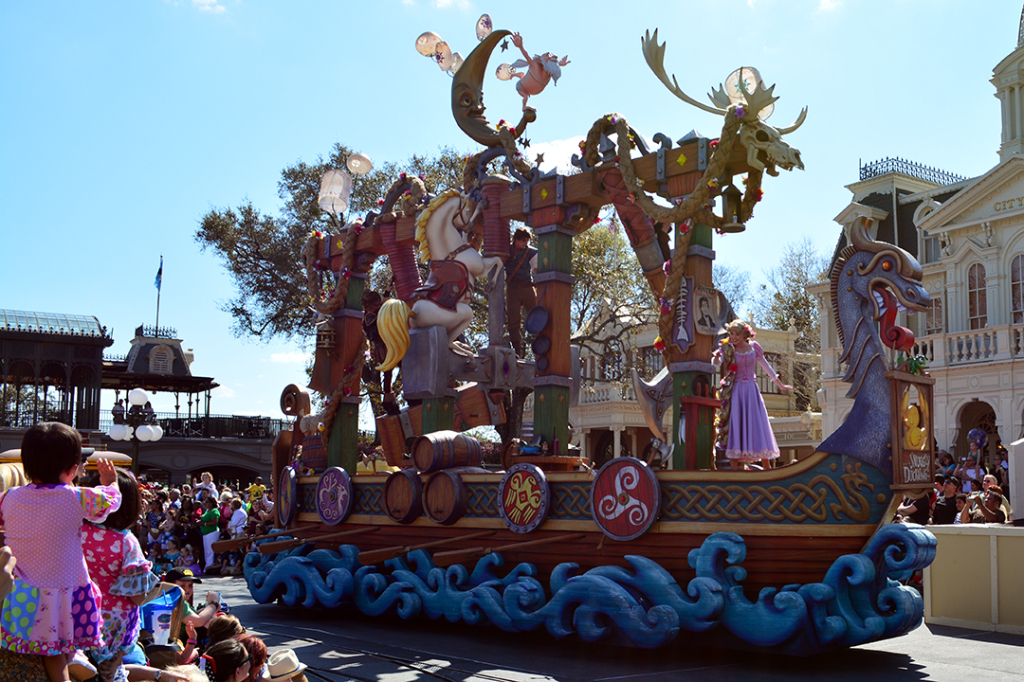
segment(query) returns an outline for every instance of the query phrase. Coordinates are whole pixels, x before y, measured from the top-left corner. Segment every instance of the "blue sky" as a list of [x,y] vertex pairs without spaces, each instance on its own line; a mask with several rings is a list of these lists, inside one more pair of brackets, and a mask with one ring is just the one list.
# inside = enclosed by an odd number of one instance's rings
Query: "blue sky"
[[[162,253],[165,261],[160,323],[175,327],[195,356],[193,372],[221,382],[210,408],[219,413],[280,415],[277,401],[285,384],[302,381],[306,350],[298,340],[267,343],[232,336],[230,317],[219,308],[232,294],[231,283],[213,254],[200,252],[192,236],[206,211],[251,201],[264,212],[277,213],[279,172],[287,165],[327,154],[334,142],[343,142],[380,161],[430,153],[447,144],[469,153],[478,149],[455,125],[449,109],[450,79],[412,47],[422,31],[434,30],[464,55],[474,48],[476,18],[487,11],[497,27],[520,31],[530,53],[551,51],[571,58],[558,84],[530,101],[540,115],[527,134],[550,161],[577,141],[600,115],[618,111],[647,138],[661,131],[677,139],[692,129],[715,138],[721,121],[678,100],[647,70],[639,40],[647,28],[668,42],[665,67],[691,96],[701,99],[739,65],[755,65],[780,97],[771,123],[787,126],[808,105],[807,122],[786,140],[800,150],[807,169],[764,179],[765,198],[745,233],[716,240],[719,262],[750,270],[756,282],[788,243],[808,236],[821,250],[832,250],[840,228],[831,220],[849,203],[847,185],[857,180],[858,164],[894,155],[971,177],[995,166],[999,141],[999,105],[989,80],[994,66],[1015,48],[1022,3],[937,0],[763,0],[485,3],[451,0],[379,0],[372,2],[217,0],[5,0],[0,12],[0,308],[95,315],[115,333],[114,353],[126,353],[135,326],[154,323],[156,296],[153,280]],[[485,86],[489,120],[518,118],[520,102],[511,85],[490,77]],[[493,56],[491,67],[516,58],[511,50]],[[157,410],[174,409],[172,396],[158,396]]]

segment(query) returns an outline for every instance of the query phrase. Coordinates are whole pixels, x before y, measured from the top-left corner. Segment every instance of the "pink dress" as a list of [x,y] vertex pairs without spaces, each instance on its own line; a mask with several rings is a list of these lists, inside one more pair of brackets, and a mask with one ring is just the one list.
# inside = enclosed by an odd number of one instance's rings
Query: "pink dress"
[[103,647],[93,650],[93,656],[100,661],[110,660],[120,652],[128,650],[137,640],[140,626],[139,608],[130,597],[144,594],[158,584],[159,580],[151,571],[151,563],[146,560],[138,540],[131,532],[109,529],[86,522],[81,528],[82,545],[90,576],[101,592],[102,635],[105,643]]
[[80,530],[83,519],[101,521],[121,504],[121,493],[114,487],[80,488],[58,484],[30,485],[9,490],[0,495],[0,522],[16,560],[12,590],[4,600],[0,617],[0,647],[20,653],[50,656],[103,645],[100,629],[99,591],[90,580],[82,549]]
[[731,398],[732,406],[726,452],[728,459],[745,460],[773,459],[779,457],[780,452],[756,380],[756,366],[761,365],[770,377],[774,377],[775,373],[765,359],[762,347],[756,342],[750,341],[751,350],[745,353],[735,351],[734,360],[737,367]]

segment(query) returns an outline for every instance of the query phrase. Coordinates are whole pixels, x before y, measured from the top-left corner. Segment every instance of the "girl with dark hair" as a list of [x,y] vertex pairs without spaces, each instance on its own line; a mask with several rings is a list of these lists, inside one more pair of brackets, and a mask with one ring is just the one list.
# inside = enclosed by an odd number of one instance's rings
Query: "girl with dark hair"
[[83,519],[100,522],[121,505],[121,498],[114,466],[109,460],[98,461],[100,487],[78,488],[70,485],[78,473],[81,456],[81,440],[77,431],[61,423],[41,423],[30,428],[23,438],[21,452],[23,467],[32,484],[4,492],[0,497],[0,525],[5,526],[6,540],[17,560],[11,594],[4,600],[0,620],[0,647],[19,653],[43,655],[47,677],[54,682],[68,679],[67,658],[77,649],[90,649],[101,645],[99,602],[102,596],[90,579],[81,544],[80,531]]
[[201,658],[203,668],[210,682],[244,682],[249,676],[252,658],[247,649],[238,641],[233,638],[213,644]]
[[[138,602],[160,581],[151,571],[152,565],[146,560],[139,542],[131,530],[139,516],[141,500],[136,480],[129,471],[117,470],[118,484],[123,496],[121,507],[100,525],[86,522],[82,527],[82,545],[91,577],[102,594],[101,602],[103,646],[92,651],[93,658],[98,662],[114,661],[120,666],[120,659],[136,643],[140,625]],[[94,477],[92,484],[98,483]]]

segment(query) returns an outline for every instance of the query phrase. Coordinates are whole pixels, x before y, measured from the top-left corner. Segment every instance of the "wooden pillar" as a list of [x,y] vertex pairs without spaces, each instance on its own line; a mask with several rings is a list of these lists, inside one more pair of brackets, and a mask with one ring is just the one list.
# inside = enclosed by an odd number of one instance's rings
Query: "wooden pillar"
[[[548,321],[541,333],[551,340],[550,351],[536,359],[540,362],[535,375],[534,435],[549,443],[558,438],[560,454],[567,452],[569,441],[569,392],[571,372],[570,327],[570,308],[573,278],[571,272],[573,231],[555,224],[534,228],[538,238],[538,273],[535,279],[539,305],[548,311]],[[542,359],[546,360],[547,366],[542,369]]]
[[695,303],[699,287],[712,288],[712,229],[705,225],[694,225],[679,295],[686,297],[681,306],[678,300],[673,301],[676,314],[673,343],[673,356],[669,369],[673,376],[673,427],[672,438],[675,445],[672,469],[714,469],[714,411],[718,404],[714,391],[714,369],[710,362],[714,341],[713,335],[699,333],[696,329],[697,307]]
[[331,366],[331,387],[338,386],[342,381],[346,368],[351,367],[356,369],[348,383],[349,395],[341,395],[337,398],[341,403],[332,422],[327,449],[327,467],[335,466],[343,468],[351,475],[355,475],[356,465],[360,458],[358,447],[358,429],[360,398],[360,370],[363,360],[359,352],[363,339],[362,324],[363,316],[361,302],[366,277],[366,273],[353,273],[350,278],[344,308],[336,312],[332,321],[335,331],[335,352]]

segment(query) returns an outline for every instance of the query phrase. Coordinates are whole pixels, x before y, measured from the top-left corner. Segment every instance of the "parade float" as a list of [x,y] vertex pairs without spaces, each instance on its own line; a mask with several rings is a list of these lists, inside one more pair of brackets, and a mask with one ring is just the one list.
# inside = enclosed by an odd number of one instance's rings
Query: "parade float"
[[[486,15],[478,25],[479,46],[464,59],[433,34],[421,35],[416,48],[453,73],[451,101],[455,122],[484,149],[467,159],[460,188],[427,188],[419,178],[399,176],[378,210],[329,234],[312,234],[302,253],[319,317],[315,361],[309,388],[324,395],[324,409],[313,414],[309,392],[293,384],[282,394],[282,409],[296,421],[274,444],[278,531],[259,538],[244,562],[248,587],[255,601],[446,619],[518,632],[546,628],[551,634],[642,647],[713,645],[803,655],[900,635],[920,625],[924,609],[918,592],[898,582],[934,559],[936,540],[924,527],[890,523],[902,495],[921,496],[932,486],[931,378],[915,363],[890,359],[913,343],[911,332],[896,325],[898,309],[924,310],[929,303],[917,261],[898,247],[873,241],[867,218],[856,224],[830,275],[832,300],[855,404],[845,423],[812,455],[794,464],[760,471],[716,471],[715,440],[727,428],[729,368],[710,364],[717,333],[694,320],[696,294],[710,289],[714,234],[740,233],[761,196],[762,176],[803,167],[799,152],[783,140],[805,120],[780,129],[765,122],[777,99],[754,68],[740,68],[710,94],[711,106],[694,100],[667,74],[657,32],[642,39],[643,56],[653,73],[680,99],[723,118],[719,138],[654,136],[653,150],[619,113],[601,115],[586,134],[573,174],[541,173],[516,147],[537,112],[526,105],[568,61],[550,54],[530,58],[517,34],[491,29]],[[568,411],[578,389],[578,358],[570,344],[571,257],[574,237],[593,226],[599,210],[610,205],[616,211],[659,306],[659,329],[665,369],[649,383],[634,377],[639,402],[657,439],[648,461],[620,456],[594,472],[570,445]],[[504,265],[510,254],[510,221],[526,224],[537,237],[537,305],[527,317],[534,359],[520,358],[505,338]],[[361,366],[368,351],[387,369],[400,365],[405,404],[376,419],[387,463],[386,471],[357,474]],[[534,391],[534,441],[506,443],[500,471],[481,467],[480,445],[463,430],[504,421],[503,395],[520,387]],[[499,79],[515,79],[525,105],[519,123],[493,125],[484,114],[482,83],[493,49],[507,39],[528,59],[497,67]],[[475,283],[487,289],[489,344],[476,351],[458,340],[472,314],[466,301]],[[394,297],[383,303],[366,289],[367,274],[375,258],[387,258],[394,276]],[[343,170],[324,178],[320,205],[333,212],[345,204]],[[365,172],[370,161],[357,153],[347,163],[353,173]],[[321,274],[338,283],[331,296],[320,297]],[[430,268],[424,282],[416,255]]]

